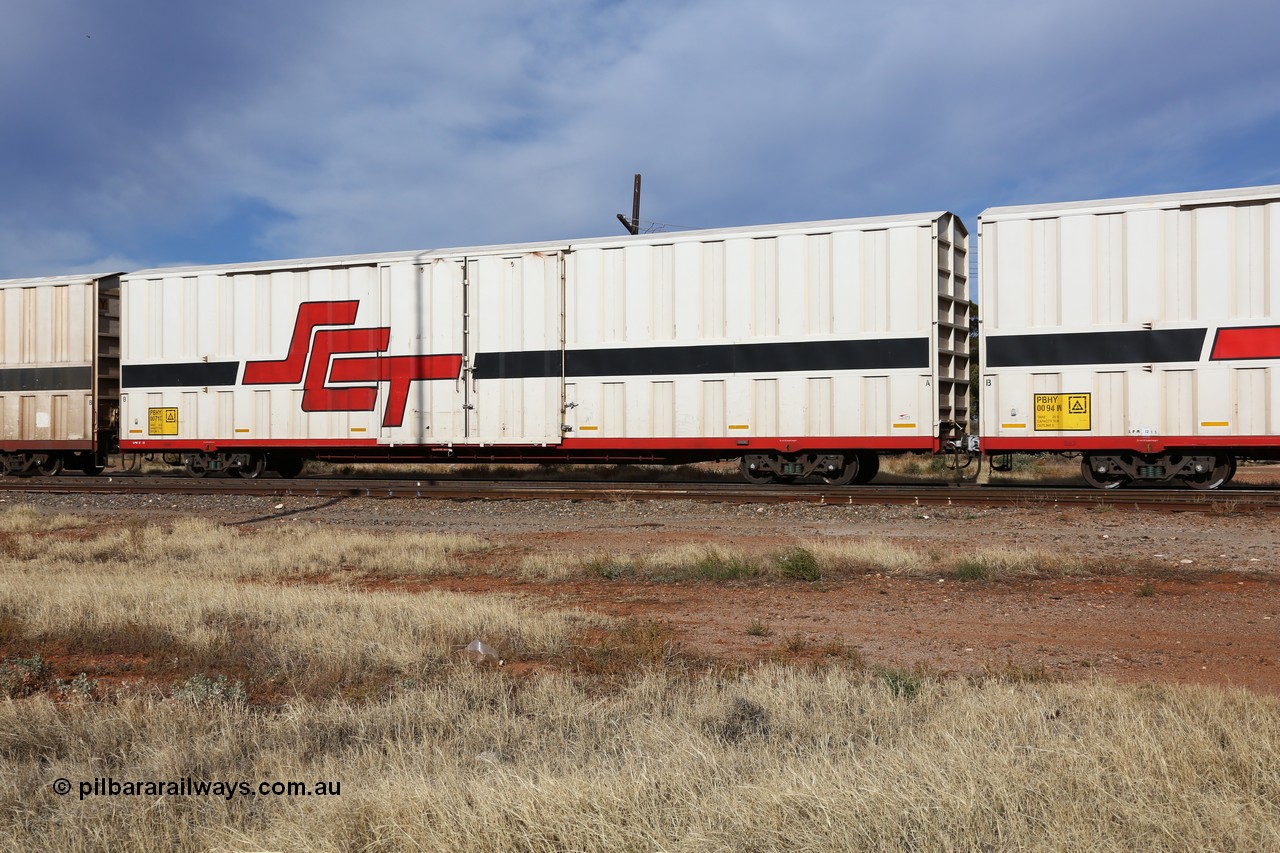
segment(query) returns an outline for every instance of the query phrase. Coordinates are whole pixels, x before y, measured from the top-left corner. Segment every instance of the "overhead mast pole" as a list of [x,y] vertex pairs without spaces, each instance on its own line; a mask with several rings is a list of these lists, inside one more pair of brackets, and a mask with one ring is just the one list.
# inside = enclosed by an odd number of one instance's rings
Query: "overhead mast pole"
[[641,184],[641,174],[638,173],[634,175],[634,183],[632,213],[630,220],[622,213],[617,214],[618,219],[631,235],[637,235],[639,232],[639,219]]

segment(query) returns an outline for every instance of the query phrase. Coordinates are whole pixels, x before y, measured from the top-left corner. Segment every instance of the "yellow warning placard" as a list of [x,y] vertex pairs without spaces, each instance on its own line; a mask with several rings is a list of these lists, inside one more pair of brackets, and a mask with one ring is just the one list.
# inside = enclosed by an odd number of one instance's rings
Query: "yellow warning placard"
[[149,424],[149,434],[163,436],[170,435],[174,436],[178,435],[178,407],[164,407],[162,408],[148,408]]
[[1091,394],[1036,394],[1034,400],[1035,410],[1034,429],[1038,431],[1087,431],[1091,429]]

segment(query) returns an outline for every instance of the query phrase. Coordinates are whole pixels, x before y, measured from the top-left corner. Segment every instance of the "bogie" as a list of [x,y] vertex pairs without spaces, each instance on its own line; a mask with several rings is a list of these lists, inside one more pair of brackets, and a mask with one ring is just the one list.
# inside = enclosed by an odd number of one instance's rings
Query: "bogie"
[[754,484],[766,484],[778,482],[791,482],[808,478],[816,478],[825,484],[837,486],[868,483],[879,470],[879,458],[876,453],[868,451],[849,451],[841,453],[780,454],[747,454],[740,459],[740,471],[747,481]]
[[1154,484],[1178,482],[1199,490],[1216,489],[1230,481],[1236,470],[1235,456],[1223,454],[1147,454],[1113,453],[1109,454],[1088,454],[1081,461],[1081,472],[1086,482],[1094,488],[1109,489],[1119,488],[1132,483]]

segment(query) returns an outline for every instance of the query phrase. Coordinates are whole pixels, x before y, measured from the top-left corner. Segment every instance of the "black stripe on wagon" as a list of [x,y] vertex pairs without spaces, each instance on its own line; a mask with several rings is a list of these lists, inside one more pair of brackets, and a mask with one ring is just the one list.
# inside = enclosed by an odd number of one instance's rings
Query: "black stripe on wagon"
[[1150,330],[996,336],[985,337],[987,367],[1025,367],[1061,365],[1191,362],[1200,361],[1207,329],[1171,329],[1167,330]]
[[122,365],[121,388],[217,386],[235,386],[241,362],[197,362],[193,363],[144,364]]
[[[759,373],[806,371],[924,369],[930,367],[928,338],[905,339],[774,343],[569,350],[564,353],[565,377]],[[560,375],[561,353],[557,350],[476,354],[475,377],[481,379],[556,377]]]
[[88,366],[66,367],[29,367],[0,369],[0,392],[83,390],[92,390],[93,380],[92,368]]

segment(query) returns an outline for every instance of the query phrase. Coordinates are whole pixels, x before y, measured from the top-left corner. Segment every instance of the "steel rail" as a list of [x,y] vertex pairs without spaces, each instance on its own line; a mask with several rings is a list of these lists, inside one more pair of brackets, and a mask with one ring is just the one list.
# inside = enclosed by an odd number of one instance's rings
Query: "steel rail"
[[163,494],[196,496],[249,495],[283,497],[352,497],[457,500],[594,500],[615,501],[690,500],[744,504],[773,504],[794,502],[833,505],[901,505],[936,506],[1106,507],[1151,511],[1280,512],[1280,491],[1237,488],[1201,492],[1184,489],[1135,489],[1107,491],[1064,487],[952,484],[875,485],[842,487],[821,485],[757,485],[712,482],[676,483],[612,483],[608,482],[459,480],[430,478],[368,479],[303,478],[247,480],[115,474],[96,477],[68,476],[0,479],[0,493],[93,494]]

